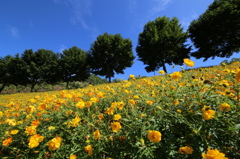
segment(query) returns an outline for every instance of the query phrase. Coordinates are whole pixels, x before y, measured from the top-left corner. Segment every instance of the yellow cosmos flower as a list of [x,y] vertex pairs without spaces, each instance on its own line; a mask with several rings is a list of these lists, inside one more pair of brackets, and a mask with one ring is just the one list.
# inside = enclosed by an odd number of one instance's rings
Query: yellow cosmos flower
[[215,112],[214,110],[208,110],[203,112],[203,116],[205,120],[209,120],[213,118],[214,118]]
[[187,66],[192,67],[193,67],[195,62],[194,62],[189,59],[183,59],[184,62]]
[[171,74],[170,73],[170,77],[175,80],[178,80],[178,78],[182,77],[181,72],[175,72]]
[[148,138],[151,142],[157,143],[161,141],[161,137],[163,135],[158,131],[149,131]]
[[203,159],[229,159],[225,157],[225,154],[221,153],[216,149],[210,150],[212,149],[208,148],[207,154],[202,153],[202,155]]
[[129,78],[134,78],[136,76],[132,75],[129,75]]
[[73,127],[79,126],[78,125],[80,121],[80,117],[76,116],[78,117],[74,117],[76,118],[72,119],[71,124],[72,128]]
[[77,107],[81,109],[83,109],[85,106],[85,102],[83,101],[81,101],[77,103],[76,106]]
[[92,156],[92,152],[93,154],[92,150],[93,152],[92,147],[91,145],[86,145],[88,146],[84,147],[84,149],[88,154],[88,156]]
[[118,122],[113,122],[115,123],[111,123],[111,127],[113,132],[117,132],[122,128],[120,123]]
[[28,135],[35,135],[36,134],[36,130],[37,126],[29,126],[25,128],[25,133]]
[[101,135],[99,130],[96,130],[93,134],[94,136],[95,141],[96,140],[100,140]]
[[49,125],[48,130],[52,130],[56,128],[52,126],[51,126],[50,127]]
[[162,70],[158,71],[159,74],[164,74],[166,73]]
[[184,147],[180,147],[178,151],[178,153],[191,154],[192,154],[193,150],[191,147],[186,146]]
[[76,159],[77,157],[77,156],[73,154],[71,155],[70,155],[69,159]]
[[18,133],[20,131],[18,130],[12,130],[11,129],[10,134],[14,135]]
[[36,135],[32,136],[31,137],[28,145],[29,147],[30,148],[34,148],[38,146],[40,142],[44,140],[44,137],[39,134]]
[[53,140],[48,141],[47,145],[49,149],[53,151],[59,148],[61,145],[62,138],[60,137],[56,137],[52,139]]
[[120,114],[116,114],[115,116],[114,114],[113,120],[117,120],[121,119],[121,115]]
[[13,126],[17,125],[17,123],[15,119],[6,119],[4,122],[11,126]]
[[231,109],[230,105],[226,103],[223,103],[217,108],[221,111],[227,111]]
[[236,76],[235,79],[237,83],[240,83],[240,72],[239,70],[237,74],[236,72]]

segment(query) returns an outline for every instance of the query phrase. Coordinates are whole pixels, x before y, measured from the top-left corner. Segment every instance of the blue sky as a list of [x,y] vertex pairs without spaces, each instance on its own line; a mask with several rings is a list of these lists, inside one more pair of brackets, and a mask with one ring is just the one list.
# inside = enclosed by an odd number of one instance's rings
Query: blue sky
[[[186,30],[191,21],[198,18],[214,0],[0,0],[0,58],[9,55],[14,55],[17,53],[22,53],[27,49],[32,49],[35,51],[39,49],[49,49],[57,53],[69,48],[76,46],[84,50],[89,50],[90,46],[96,39],[100,35],[106,32],[110,34],[121,34],[123,38],[130,38],[133,43],[133,51],[136,57],[133,66],[124,70],[125,74],[119,74],[114,77],[126,80],[130,74],[145,76],[153,76],[155,73],[147,73],[142,62],[138,60],[135,49],[137,45],[138,37],[139,33],[143,31],[143,28],[146,23],[155,19],[160,16],[166,16],[170,18],[177,17],[182,25]],[[227,58],[217,58],[203,62],[203,58],[198,60],[191,58],[195,62],[195,67],[216,65]],[[180,66],[176,66],[173,70],[171,66],[166,66],[169,73],[180,70]],[[236,53],[230,58],[237,57]]]

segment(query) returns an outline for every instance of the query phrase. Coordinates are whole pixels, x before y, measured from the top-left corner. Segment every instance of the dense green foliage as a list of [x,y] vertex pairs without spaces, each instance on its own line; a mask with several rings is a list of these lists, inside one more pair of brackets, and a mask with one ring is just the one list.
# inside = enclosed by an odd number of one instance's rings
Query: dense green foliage
[[164,71],[167,72],[165,64],[169,64],[170,65],[174,64],[181,65],[183,64],[183,58],[189,58],[189,55],[191,48],[184,44],[188,36],[187,32],[184,32],[179,23],[179,20],[175,17],[170,20],[168,17],[164,16],[162,17],[158,17],[155,21],[151,21],[146,24],[143,31],[139,34],[138,43],[136,49],[139,60],[143,62],[146,66],[145,68],[147,72],[152,72],[157,70],[161,67],[163,67]]
[[102,35],[98,36],[96,41],[91,45],[90,52],[91,58],[90,56],[90,61],[91,67],[94,73],[101,76],[106,76],[104,77],[109,78],[109,82],[111,82],[111,77],[114,77],[114,74],[123,74],[126,67],[131,67],[133,63],[134,58],[135,58],[132,51],[132,43],[130,39],[125,39],[119,34],[112,35],[110,34],[105,33]]
[[192,21],[189,27],[188,32],[189,30],[189,36],[197,49],[194,53],[190,54],[198,59],[201,58],[205,58],[204,61],[211,57],[214,59],[214,57],[229,57],[235,52],[239,52],[240,50],[240,0],[215,0],[201,16],[196,20]]

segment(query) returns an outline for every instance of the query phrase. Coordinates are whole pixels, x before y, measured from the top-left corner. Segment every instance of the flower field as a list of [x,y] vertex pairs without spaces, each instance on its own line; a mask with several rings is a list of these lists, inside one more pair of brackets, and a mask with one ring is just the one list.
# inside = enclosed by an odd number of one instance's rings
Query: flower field
[[[202,159],[235,159],[240,158],[240,62],[236,62],[230,65],[221,65],[209,68],[203,68],[166,74],[162,71],[158,71],[161,75],[147,78],[135,79],[133,74],[127,81],[88,87],[81,89],[39,93],[0,95],[0,158],[56,158],[71,158],[122,159],[157,158],[182,159],[187,158]],[[190,60],[184,63],[189,66],[193,66]]]

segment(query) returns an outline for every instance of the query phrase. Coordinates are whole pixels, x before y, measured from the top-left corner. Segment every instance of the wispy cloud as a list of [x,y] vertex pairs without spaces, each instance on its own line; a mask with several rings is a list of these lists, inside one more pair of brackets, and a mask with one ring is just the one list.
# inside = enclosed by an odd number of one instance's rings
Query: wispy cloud
[[95,39],[96,35],[95,35],[98,31],[93,21],[91,21],[92,11],[92,0],[52,0],[57,4],[65,4],[67,8],[68,6],[72,12],[72,16],[70,17],[70,21],[75,27],[84,29],[92,35],[90,36],[94,36]]
[[19,38],[19,32],[17,28],[12,26],[10,26],[9,29],[12,37],[16,38],[15,39]]
[[196,12],[194,11],[193,10],[191,14],[188,14],[190,15],[179,19],[182,27],[184,27],[184,30],[187,30],[190,24],[194,19],[198,18],[198,16]]
[[61,53],[66,49],[68,48],[63,44],[61,44],[59,51]]
[[154,2],[154,6],[149,12],[150,15],[156,15],[154,14],[158,13],[166,8],[167,4],[168,4],[172,1],[170,0],[151,0]]

